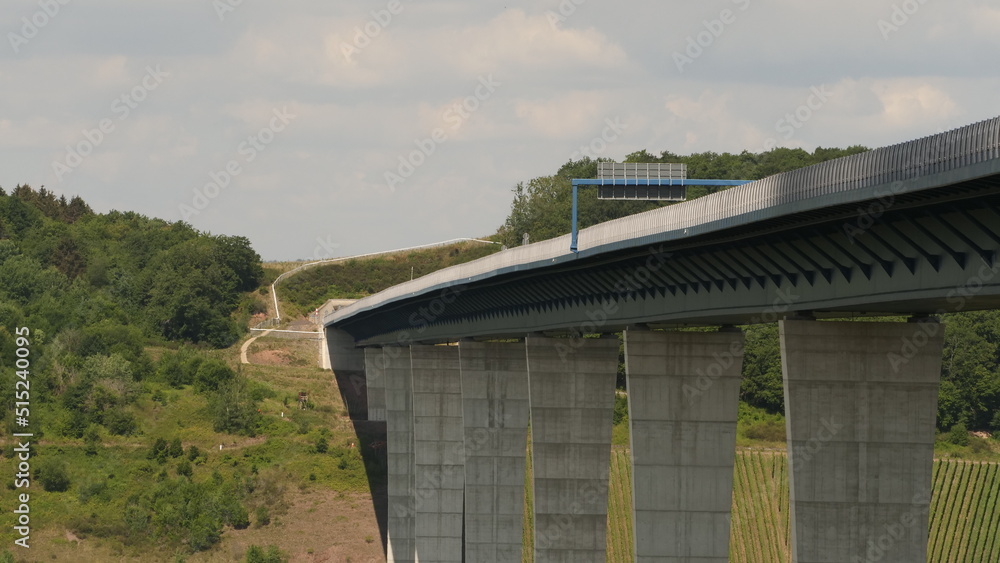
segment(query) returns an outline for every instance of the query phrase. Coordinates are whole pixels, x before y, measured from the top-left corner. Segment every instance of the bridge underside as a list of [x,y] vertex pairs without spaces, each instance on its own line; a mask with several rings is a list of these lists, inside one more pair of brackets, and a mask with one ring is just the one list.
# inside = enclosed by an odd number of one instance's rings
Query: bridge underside
[[1000,278],[997,274],[997,257],[1000,252],[1000,176],[996,175],[935,190],[898,195],[885,185],[881,197],[864,204],[827,208],[821,221],[812,213],[793,215],[715,234],[639,247],[629,253],[615,253],[613,258],[582,259],[544,270],[510,274],[393,303],[372,313],[337,324],[363,345],[420,341],[443,342],[465,337],[493,337],[546,331],[607,332],[649,322],[657,326],[739,324],[774,321],[791,312],[809,312],[818,317],[842,317],[854,314],[925,314],[1000,307]]
[[[385,415],[390,439],[388,551],[392,561],[520,561],[525,450],[531,451],[535,562],[605,561],[608,456],[620,343],[609,334],[623,330],[633,464],[634,550],[637,561],[727,561],[743,337],[732,325],[779,321],[789,460],[791,559],[797,563],[858,561],[907,562],[925,560],[935,422],[944,332],[934,315],[1000,306],[1000,118],[951,132],[765,179],[692,202],[592,227],[580,254],[561,252],[548,241],[503,253],[389,289],[326,318],[333,368],[359,356],[357,346],[382,348],[365,354],[371,365],[366,394],[372,416]],[[882,314],[911,316],[910,322],[817,322],[815,318]],[[719,332],[649,330],[687,325],[721,325]]]

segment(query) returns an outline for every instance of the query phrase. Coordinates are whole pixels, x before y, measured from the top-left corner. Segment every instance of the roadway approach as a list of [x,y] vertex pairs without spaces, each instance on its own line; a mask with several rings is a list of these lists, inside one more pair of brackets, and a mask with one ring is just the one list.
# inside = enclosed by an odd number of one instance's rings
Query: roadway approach
[[[743,351],[741,324],[779,321],[789,454],[792,561],[799,562],[925,562],[935,422],[944,330],[936,314],[1000,307],[1000,117],[950,131],[777,175],[695,199],[580,230],[577,252],[570,252],[570,235],[511,249],[395,286],[323,317],[333,371],[356,383],[341,390],[366,407],[368,419],[386,422],[388,473],[387,561],[521,561],[526,448],[531,448],[533,462],[534,562],[605,562],[608,480],[614,390],[622,336],[627,376],[633,469],[634,541],[636,561],[728,561],[737,411]],[[876,314],[904,315],[910,322],[867,322],[852,318]]]

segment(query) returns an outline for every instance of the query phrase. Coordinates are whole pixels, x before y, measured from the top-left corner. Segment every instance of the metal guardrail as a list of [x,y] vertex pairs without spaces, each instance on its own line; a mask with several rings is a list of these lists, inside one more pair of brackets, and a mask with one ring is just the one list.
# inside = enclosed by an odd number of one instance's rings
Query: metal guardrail
[[[580,231],[579,253],[568,252],[571,234],[501,252],[478,260],[444,269],[415,280],[398,285],[327,315],[322,321],[326,326],[394,301],[507,273],[537,268],[624,248],[686,238],[789,214],[841,204],[871,200],[890,193],[900,194],[1000,172],[1000,116],[950,131],[830,161],[805,168],[772,176],[690,201],[603,223]],[[902,184],[890,192],[888,187],[898,182]]]

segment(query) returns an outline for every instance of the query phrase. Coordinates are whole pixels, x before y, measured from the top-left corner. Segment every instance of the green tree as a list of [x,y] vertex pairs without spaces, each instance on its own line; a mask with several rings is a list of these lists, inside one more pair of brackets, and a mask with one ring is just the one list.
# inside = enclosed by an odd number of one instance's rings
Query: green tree
[[257,403],[249,389],[245,378],[239,377],[221,385],[217,391],[210,397],[210,406],[213,416],[213,427],[215,431],[236,434],[255,436],[258,430],[260,422],[260,414],[257,408]]
[[744,354],[740,395],[742,400],[751,405],[762,408],[771,413],[783,413],[783,381],[778,330],[777,324],[771,324],[750,325],[744,328],[745,335]]
[[218,389],[235,378],[235,372],[222,360],[212,358],[203,361],[199,366],[195,375],[195,384],[197,389],[201,391],[214,391]]

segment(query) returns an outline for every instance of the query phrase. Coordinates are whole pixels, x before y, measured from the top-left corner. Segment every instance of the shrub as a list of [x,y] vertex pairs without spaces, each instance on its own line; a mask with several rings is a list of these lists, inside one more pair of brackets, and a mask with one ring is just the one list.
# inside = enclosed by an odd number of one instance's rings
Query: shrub
[[193,473],[191,465],[187,460],[181,460],[177,465],[176,471],[179,476],[191,477]]
[[99,430],[96,425],[90,425],[83,435],[84,443],[84,451],[87,456],[93,456],[97,454],[101,443]]
[[768,420],[751,424],[745,431],[746,438],[774,442],[783,442],[786,438],[786,429],[784,424],[773,420]]
[[112,434],[123,436],[129,436],[137,433],[137,423],[135,417],[130,413],[125,411],[120,408],[115,408],[107,412],[104,416],[104,421],[105,425]]
[[35,479],[40,481],[45,491],[54,492],[64,492],[68,490],[70,485],[70,479],[67,473],[65,464],[57,459],[51,458],[43,458],[36,467],[35,472]]
[[189,461],[194,462],[199,456],[201,452],[195,445],[191,445],[189,448],[187,457]]
[[255,545],[251,545],[248,549],[245,560],[246,563],[283,563],[288,560],[283,553],[279,550],[277,546],[271,545],[265,549]]
[[183,448],[180,439],[176,436],[171,442],[168,451],[168,456],[175,458],[179,457],[183,455]]
[[202,362],[198,367],[195,376],[195,384],[199,391],[209,390],[213,391],[218,389],[235,378],[235,373],[226,363],[221,360],[215,359],[209,359]]
[[257,508],[255,512],[256,518],[256,524],[259,528],[270,524],[271,520],[270,513],[268,509],[265,505],[262,505]]
[[316,452],[322,454],[328,452],[328,443],[327,438],[321,437],[317,439],[315,446]]
[[950,428],[947,439],[951,444],[962,446],[968,446],[970,442],[970,438],[965,424],[961,423],[957,423]]
[[155,459],[161,463],[165,461],[169,447],[165,439],[158,437],[147,453],[146,458],[151,460]]

